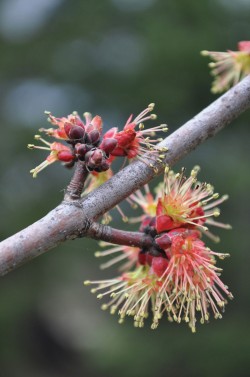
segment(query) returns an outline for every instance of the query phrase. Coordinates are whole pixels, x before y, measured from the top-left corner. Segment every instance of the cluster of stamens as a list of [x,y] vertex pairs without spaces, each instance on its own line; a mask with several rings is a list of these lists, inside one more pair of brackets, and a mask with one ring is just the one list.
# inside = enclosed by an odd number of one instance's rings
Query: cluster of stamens
[[103,310],[109,309],[112,314],[118,312],[120,318],[118,323],[123,323],[126,316],[133,316],[135,327],[143,327],[145,319],[152,315],[151,329],[158,328],[159,320],[165,315],[171,321],[188,323],[193,333],[196,331],[196,323],[199,318],[201,324],[208,322],[211,312],[216,319],[222,317],[222,313],[227,302],[224,296],[233,297],[228,288],[220,279],[221,269],[216,266],[216,258],[223,259],[230,255],[213,251],[207,247],[201,239],[203,232],[218,242],[217,237],[210,233],[205,225],[213,225],[229,229],[231,226],[212,220],[220,214],[217,206],[226,200],[227,196],[219,198],[219,194],[213,192],[213,188],[210,184],[197,182],[197,176],[199,168],[195,167],[187,179],[183,168],[180,174],[175,174],[166,167],[165,172],[164,183],[158,187],[154,198],[147,185],[144,196],[140,190],[131,196],[130,200],[140,206],[144,212],[140,219],[140,231],[152,239],[151,245],[142,249],[125,246],[113,246],[104,251],[96,252],[97,257],[109,257],[115,255],[114,258],[102,264],[102,268],[109,267],[124,260],[128,262],[121,268],[122,274],[116,278],[102,281],[85,281],[86,285],[96,285],[90,292],[97,293],[99,299],[110,297],[107,302],[101,306]]

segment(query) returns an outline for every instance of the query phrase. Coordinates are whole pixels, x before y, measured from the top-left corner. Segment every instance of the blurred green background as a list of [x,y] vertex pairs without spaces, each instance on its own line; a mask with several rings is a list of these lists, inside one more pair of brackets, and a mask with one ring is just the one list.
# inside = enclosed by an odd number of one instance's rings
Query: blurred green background
[[[207,66],[208,60],[199,56],[199,51],[204,49],[221,51],[236,48],[237,41],[249,39],[250,2],[246,0],[169,1],[165,0],[0,0],[0,120],[1,128],[0,149],[1,153],[0,194],[0,238],[4,239],[43,216],[61,201],[64,189],[72,173],[56,164],[47,169],[34,180],[28,172],[45,158],[45,154],[27,150],[26,145],[33,142],[33,136],[39,128],[47,126],[44,110],[50,110],[56,116],[67,115],[76,109],[80,114],[86,111],[103,116],[105,127],[122,126],[131,113],[137,114],[151,102],[155,102],[160,122],[167,123],[173,131],[217,98],[210,94],[211,79]],[[100,303],[81,282],[86,279],[99,279],[115,275],[115,271],[100,271],[92,252],[98,249],[96,242],[82,239],[67,243],[49,252],[1,279],[0,290],[0,377],[72,377],[89,376],[152,377],[249,376],[250,334],[250,299],[248,290],[250,282],[249,225],[249,201],[250,177],[248,172],[250,115],[248,111],[213,139],[202,145],[176,167],[187,166],[189,170],[197,162],[203,169],[199,177],[214,184],[217,192],[230,194],[230,200],[222,206],[221,221],[233,224],[233,231],[220,231],[221,244],[210,246],[221,252],[230,252],[232,257],[219,264],[224,268],[223,278],[236,298],[228,304],[222,320],[212,320],[209,325],[198,326],[198,331],[194,336],[186,325],[172,324],[163,319],[157,331],[152,331],[149,324],[140,330],[134,328],[129,320],[123,325],[118,325],[116,318],[100,310]],[[115,213],[116,226],[124,226]]]

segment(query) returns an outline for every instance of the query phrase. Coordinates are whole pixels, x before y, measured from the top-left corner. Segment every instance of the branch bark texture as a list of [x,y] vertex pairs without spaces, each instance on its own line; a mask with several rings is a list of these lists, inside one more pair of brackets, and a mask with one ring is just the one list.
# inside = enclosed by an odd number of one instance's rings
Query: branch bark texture
[[[0,275],[4,275],[29,260],[43,253],[69,239],[85,236],[91,236],[91,224],[99,217],[152,179],[156,174],[156,168],[159,174],[165,166],[155,161],[153,169],[141,161],[136,161],[119,172],[107,182],[84,198],[70,202],[65,201],[41,219],[23,230],[0,243]],[[203,142],[217,133],[250,107],[250,75],[243,80],[185,124],[161,142],[159,146],[168,148],[164,162],[172,166]]]

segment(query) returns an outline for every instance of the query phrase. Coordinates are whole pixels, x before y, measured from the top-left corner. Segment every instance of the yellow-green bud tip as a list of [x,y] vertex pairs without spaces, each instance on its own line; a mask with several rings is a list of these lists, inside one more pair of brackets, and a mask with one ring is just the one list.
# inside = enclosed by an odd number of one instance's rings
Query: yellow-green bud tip
[[36,178],[37,176],[36,170],[35,169],[31,169],[33,170],[30,170],[30,172],[33,176],[33,178]]
[[155,105],[155,103],[150,103],[148,106],[148,107],[150,110],[151,111],[154,109]]
[[203,50],[199,53],[203,56],[208,56],[209,55],[209,51],[205,50]]

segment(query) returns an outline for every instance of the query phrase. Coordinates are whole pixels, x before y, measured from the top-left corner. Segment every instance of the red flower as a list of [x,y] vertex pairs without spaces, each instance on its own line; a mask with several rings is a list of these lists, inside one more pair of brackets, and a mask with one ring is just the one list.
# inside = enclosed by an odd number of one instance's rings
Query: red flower
[[43,139],[38,135],[36,135],[35,139],[42,141],[47,147],[36,146],[32,144],[29,144],[28,147],[30,149],[39,149],[51,151],[51,152],[44,162],[43,162],[38,166],[30,171],[33,175],[34,179],[36,177],[38,173],[49,165],[55,162],[55,161],[70,162],[74,160],[75,156],[72,152],[70,148],[58,142],[49,143]]
[[187,179],[184,175],[184,168],[180,174],[174,174],[174,172],[167,169],[165,171],[163,190],[161,196],[158,191],[158,200],[156,210],[156,230],[159,233],[180,227],[185,227],[192,228],[197,227],[207,233],[214,241],[218,241],[218,239],[210,233],[205,225],[213,225],[227,229],[231,229],[230,225],[217,222],[212,218],[219,216],[220,212],[217,206],[226,200],[229,196],[225,195],[219,199],[219,194],[214,192],[213,188],[210,184],[197,182],[197,175],[199,171],[199,167],[194,167],[191,174]]
[[[161,140],[162,139],[151,139],[152,135],[159,131],[167,131],[166,125],[162,125],[145,130],[142,122],[151,119],[157,119],[155,114],[148,115],[148,113],[152,111],[154,107],[154,104],[151,104],[143,111],[132,121],[133,116],[131,115],[125,125],[123,130],[118,132],[118,129],[115,127],[111,129],[104,135],[104,139],[110,138],[115,139],[117,143],[114,149],[110,153],[114,156],[123,156],[129,159],[139,156],[150,150],[153,151],[154,147],[155,148],[153,144]],[[139,124],[139,128],[137,131],[136,128]]]

